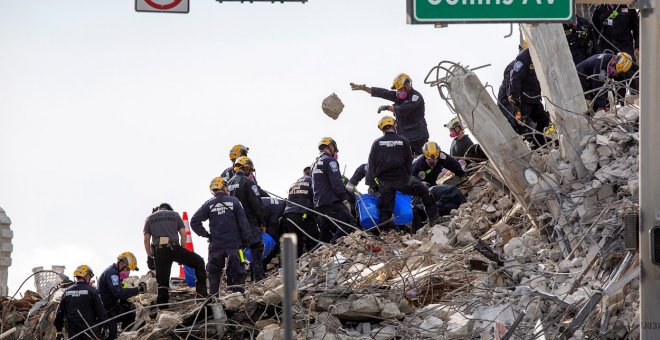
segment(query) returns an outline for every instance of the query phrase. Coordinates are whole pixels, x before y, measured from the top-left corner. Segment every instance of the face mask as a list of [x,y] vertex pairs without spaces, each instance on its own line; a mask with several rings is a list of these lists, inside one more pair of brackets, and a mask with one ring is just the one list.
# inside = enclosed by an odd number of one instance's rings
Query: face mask
[[616,76],[617,74],[617,73],[612,65],[608,65],[608,72],[609,76]]
[[333,154],[333,158],[336,160],[338,160],[338,152],[336,152]]
[[426,159],[427,164],[432,168],[437,164],[437,159]]
[[129,273],[130,272],[126,271],[123,270],[119,272],[119,276],[121,281],[122,281],[128,278],[129,277]]
[[451,138],[455,138],[456,137],[456,133],[455,130],[452,129],[450,132],[450,136]]
[[397,92],[397,96],[400,100],[404,100],[407,96],[408,95],[406,91],[399,91]]
[[253,173],[251,173],[246,177],[249,179],[254,182],[255,179]]

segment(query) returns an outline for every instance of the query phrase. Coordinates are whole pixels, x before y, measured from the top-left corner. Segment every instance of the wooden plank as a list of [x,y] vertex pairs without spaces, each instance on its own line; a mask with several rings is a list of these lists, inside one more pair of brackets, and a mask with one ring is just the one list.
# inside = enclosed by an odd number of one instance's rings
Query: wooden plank
[[549,112],[558,132],[562,155],[568,159],[574,167],[578,179],[584,178],[589,174],[580,157],[584,148],[580,144],[584,136],[595,133],[588,123],[586,116],[587,108],[582,89],[563,29],[561,24],[552,24],[522,24],[524,34],[530,47],[530,53],[546,104],[546,108]]

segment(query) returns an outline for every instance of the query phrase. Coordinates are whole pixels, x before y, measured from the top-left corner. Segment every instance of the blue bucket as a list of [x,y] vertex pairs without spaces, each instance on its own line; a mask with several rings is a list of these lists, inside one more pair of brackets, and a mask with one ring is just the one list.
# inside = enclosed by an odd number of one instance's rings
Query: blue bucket
[[394,223],[397,225],[404,225],[413,222],[413,217],[412,196],[403,194],[397,191],[395,197],[395,203],[393,215],[394,219]]
[[[274,249],[276,245],[276,241],[267,233],[265,232],[261,232],[262,243],[264,244],[264,250],[262,255],[262,259],[265,259]],[[246,261],[251,262],[252,258],[252,256],[250,248],[244,248],[243,251],[244,257]]]
[[376,196],[368,194],[364,194],[360,196],[356,196],[356,203],[359,220],[360,224],[363,229],[367,230],[371,228],[380,223],[380,215],[378,207],[378,199]]
[[186,285],[190,287],[194,287],[196,282],[195,269],[185,265],[183,266],[184,270],[184,273]]

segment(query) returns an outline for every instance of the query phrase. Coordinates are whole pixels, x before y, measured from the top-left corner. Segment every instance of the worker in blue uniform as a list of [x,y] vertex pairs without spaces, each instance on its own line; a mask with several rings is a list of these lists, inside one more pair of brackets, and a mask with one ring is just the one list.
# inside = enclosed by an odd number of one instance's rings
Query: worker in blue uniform
[[101,330],[101,326],[94,326],[108,319],[98,291],[90,283],[94,275],[93,271],[88,265],[79,265],[74,272],[75,283],[64,291],[56,312],[54,323],[56,331],[56,340],[62,340],[65,338],[63,332],[64,325],[66,319],[67,325],[67,332],[69,338],[76,336],[77,339],[104,339]]
[[452,172],[455,176],[462,177],[466,177],[466,173],[462,168],[459,162],[449,155],[441,151],[440,147],[437,143],[430,141],[423,146],[423,155],[418,156],[413,160],[412,171],[413,176],[417,176],[421,180],[431,186],[436,185],[437,180],[443,169],[446,169]]

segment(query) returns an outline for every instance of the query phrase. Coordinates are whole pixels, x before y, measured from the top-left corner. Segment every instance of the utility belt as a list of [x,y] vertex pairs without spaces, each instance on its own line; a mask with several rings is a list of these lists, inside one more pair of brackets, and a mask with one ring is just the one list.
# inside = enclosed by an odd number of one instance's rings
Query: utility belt
[[172,250],[175,246],[179,246],[179,244],[178,240],[176,241],[172,241],[167,237],[158,237],[159,244],[152,244],[152,249],[172,248]]

